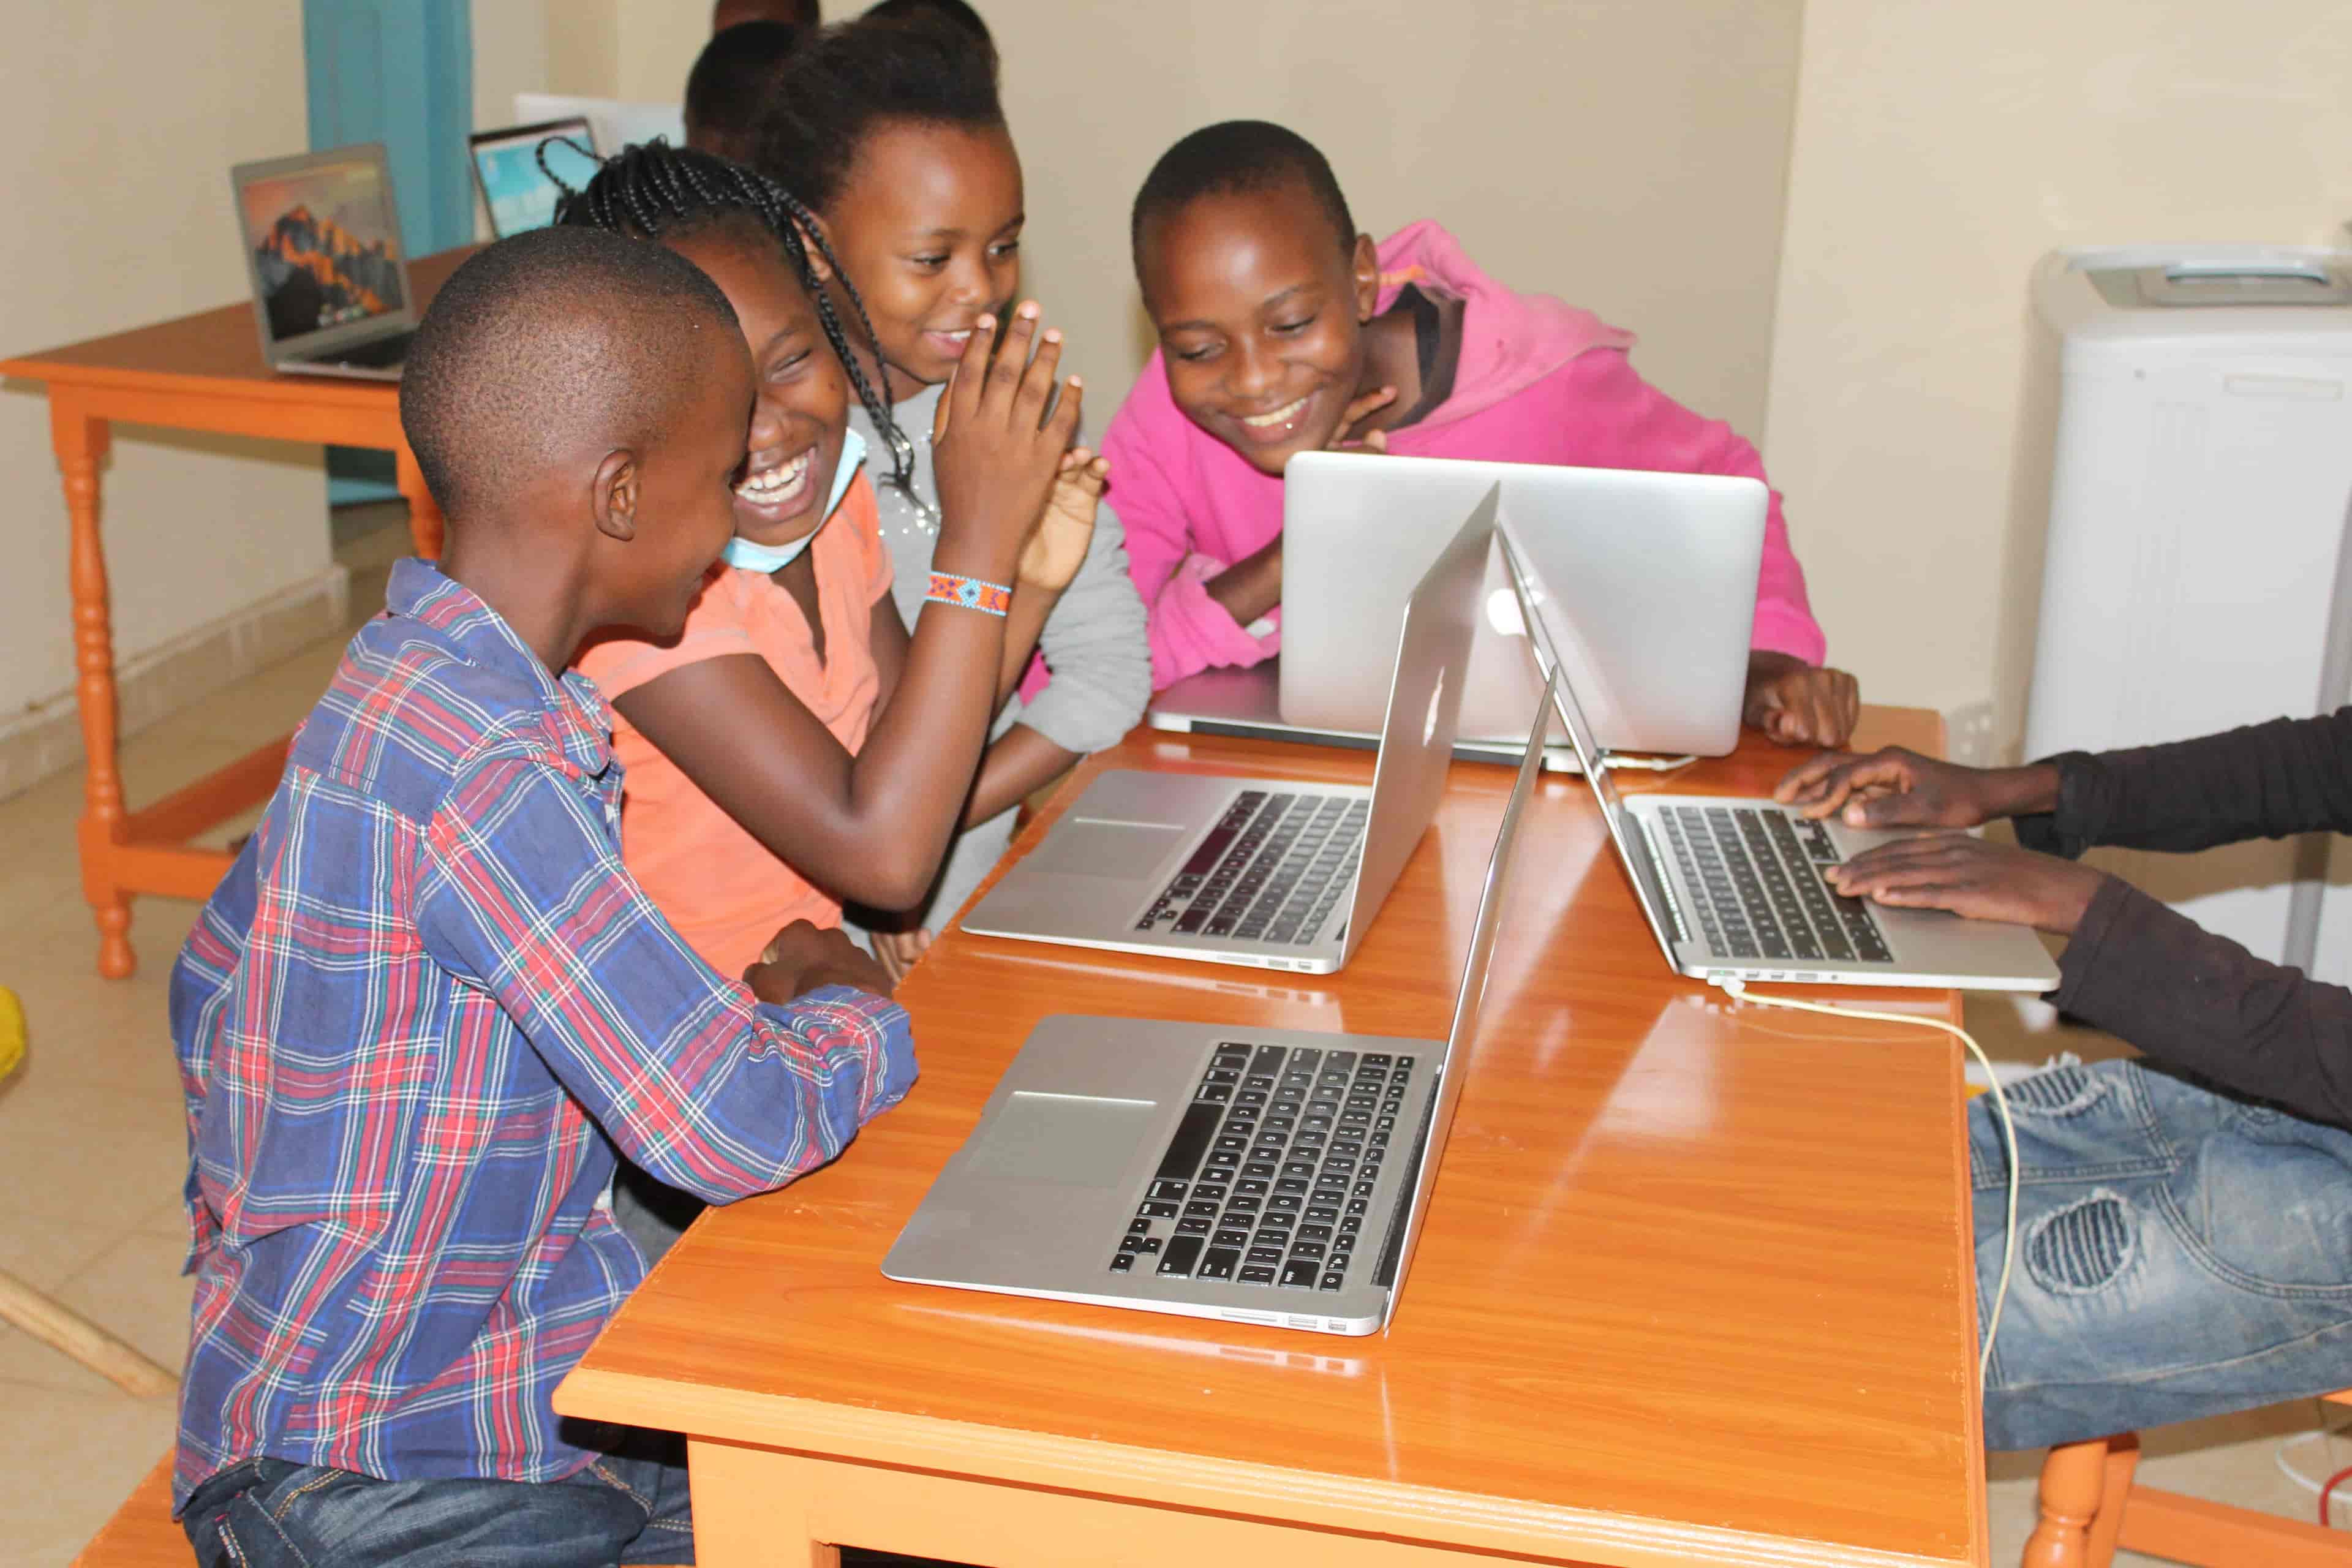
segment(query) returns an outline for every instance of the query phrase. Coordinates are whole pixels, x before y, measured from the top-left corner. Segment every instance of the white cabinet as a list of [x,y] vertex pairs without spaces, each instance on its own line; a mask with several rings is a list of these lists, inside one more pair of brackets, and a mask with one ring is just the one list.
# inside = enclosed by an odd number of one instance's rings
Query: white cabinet
[[[2029,758],[2064,749],[2097,750],[2187,738],[2281,715],[2305,716],[2343,704],[2352,669],[2352,600],[2344,546],[2352,510],[2352,255],[2272,247],[2176,247],[2062,252],[2044,259],[2033,282],[2037,311],[2061,339],[2061,388],[2042,595],[2024,743]],[[2099,861],[2257,953],[2352,982],[2352,891],[2322,921],[2330,837],[2302,843],[2247,844],[2186,858],[2102,850]]]

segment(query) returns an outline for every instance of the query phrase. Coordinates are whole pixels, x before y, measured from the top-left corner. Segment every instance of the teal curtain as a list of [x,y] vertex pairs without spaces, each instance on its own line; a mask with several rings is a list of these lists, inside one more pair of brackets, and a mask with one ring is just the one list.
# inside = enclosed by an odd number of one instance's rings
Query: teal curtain
[[[466,143],[471,126],[472,66],[468,0],[302,0],[309,137],[312,150],[378,141],[386,146],[404,243],[411,259],[468,242],[472,237],[473,202]],[[327,456],[331,505],[396,498],[392,453],[330,447]]]

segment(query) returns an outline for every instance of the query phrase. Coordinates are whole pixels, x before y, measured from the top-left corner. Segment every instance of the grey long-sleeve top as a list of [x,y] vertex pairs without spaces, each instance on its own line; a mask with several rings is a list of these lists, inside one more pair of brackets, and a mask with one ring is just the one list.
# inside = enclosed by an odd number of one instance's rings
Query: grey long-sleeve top
[[[1084,754],[1111,747],[1140,721],[1152,691],[1145,611],[1129,573],[1123,530],[1110,506],[1099,505],[1087,558],[1045,623],[1038,645],[1054,679],[1026,705],[1016,694],[999,713],[991,730],[992,741],[1021,722],[1067,751]],[[908,498],[885,480],[891,471],[889,450],[863,408],[853,405],[849,418],[868,445],[868,472],[877,496],[881,534],[894,559],[894,601],[910,632],[922,610],[937,537]],[[935,929],[956,910],[1002,855],[1012,837],[1016,812],[1009,810],[957,836],[920,922]],[[937,491],[929,437],[940,387],[932,387],[894,406],[894,416],[914,448],[913,479],[918,493],[936,506]]]

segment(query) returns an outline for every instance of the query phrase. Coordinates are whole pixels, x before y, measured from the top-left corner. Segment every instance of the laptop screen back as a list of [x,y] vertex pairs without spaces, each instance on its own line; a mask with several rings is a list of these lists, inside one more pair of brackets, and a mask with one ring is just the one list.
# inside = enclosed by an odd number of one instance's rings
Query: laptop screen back
[[1423,577],[1408,603],[1400,630],[1393,677],[1376,764],[1365,844],[1351,900],[1345,950],[1350,958],[1434,816],[1451,763],[1478,610],[1478,590],[1486,570],[1500,487],[1490,487]]
[[242,167],[236,172],[236,202],[266,334],[272,346],[281,349],[320,333],[341,331],[405,315],[409,309],[397,215],[382,147],[368,143],[304,158]]
[[[1447,1050],[1432,1108],[1429,1134],[1423,1143],[1408,1210],[1384,1312],[1383,1328],[1393,1319],[1419,1237],[1467,1072],[1469,1054],[1475,1038],[1517,837],[1543,762],[1542,745],[1528,745],[1492,850],[1469,944],[1448,1037]],[[1545,709],[1539,703],[1533,717],[1540,718]]]
[[495,236],[501,238],[551,225],[562,189],[549,171],[575,191],[583,189],[598,170],[597,145],[587,119],[577,117],[478,133],[468,140],[472,163]]
[[1601,748],[1571,679],[1559,639],[1573,635],[1548,600],[1542,585],[1528,569],[1516,535],[1507,518],[1497,524],[1498,549],[1528,632],[1529,646],[1548,681],[1548,700],[1568,733],[1580,767],[1594,793],[1622,863],[1634,882],[1644,918],[1670,966],[1676,966],[1673,935],[1665,922],[1673,905],[1645,849],[1633,841],[1643,829],[1624,807],[1605,752]]

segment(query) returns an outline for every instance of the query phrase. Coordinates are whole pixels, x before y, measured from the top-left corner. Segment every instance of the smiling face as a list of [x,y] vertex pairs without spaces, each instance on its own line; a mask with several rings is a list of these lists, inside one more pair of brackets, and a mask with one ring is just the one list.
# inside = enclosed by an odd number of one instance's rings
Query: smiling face
[[1366,370],[1365,321],[1377,301],[1377,264],[1369,239],[1336,245],[1331,226],[1302,182],[1265,189],[1206,195],[1146,224],[1137,256],[1144,302],[1158,332],[1173,399],[1189,418],[1265,473],[1279,474],[1296,452],[1322,448],[1337,435],[1347,405],[1359,393]]
[[637,627],[657,639],[677,635],[710,569],[734,530],[733,490],[744,460],[747,416],[752,405],[751,366],[737,342],[726,342],[663,423],[659,435],[633,454],[614,454],[604,459],[607,470],[623,464],[627,472],[620,486],[633,536],[621,558],[625,575],[614,612],[600,619]]
[[893,397],[909,395],[908,382],[929,386],[949,379],[976,320],[984,313],[1003,314],[1019,286],[1019,240],[1024,219],[1022,172],[1006,130],[895,121],[876,126],[862,141],[837,196],[823,217],[831,242],[865,303],[894,383]]
[[772,235],[748,223],[709,229],[671,246],[716,281],[734,309],[751,355],[755,386],[746,458],[732,492],[733,532],[762,545],[785,545],[810,533],[824,521],[823,504],[831,492],[846,430],[846,383],[843,369],[823,332],[814,308]]

